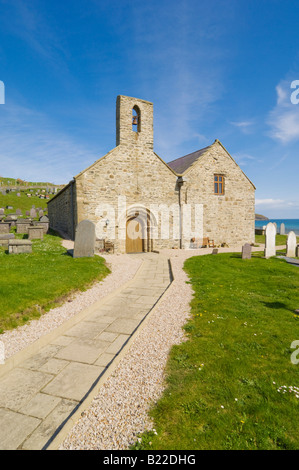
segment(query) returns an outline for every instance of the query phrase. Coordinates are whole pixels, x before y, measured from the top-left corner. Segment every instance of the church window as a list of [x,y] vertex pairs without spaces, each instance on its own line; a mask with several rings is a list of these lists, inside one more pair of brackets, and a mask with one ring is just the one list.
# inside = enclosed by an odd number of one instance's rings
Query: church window
[[214,175],[214,194],[219,195],[223,195],[224,193],[224,176],[222,175]]

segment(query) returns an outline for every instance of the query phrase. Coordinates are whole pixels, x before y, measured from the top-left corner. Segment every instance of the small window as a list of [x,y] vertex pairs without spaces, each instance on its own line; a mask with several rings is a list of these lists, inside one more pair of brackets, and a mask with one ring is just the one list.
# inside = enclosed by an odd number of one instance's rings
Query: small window
[[224,176],[220,175],[215,175],[214,178],[214,194],[221,195],[225,194],[224,193]]

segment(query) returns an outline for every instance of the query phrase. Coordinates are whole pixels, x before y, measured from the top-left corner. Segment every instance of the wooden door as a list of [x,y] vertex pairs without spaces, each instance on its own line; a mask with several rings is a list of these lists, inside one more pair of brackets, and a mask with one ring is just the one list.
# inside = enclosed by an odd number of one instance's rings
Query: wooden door
[[129,253],[134,253],[143,252],[143,239],[142,226],[140,221],[134,218],[130,218],[132,219],[127,220],[126,231],[126,252]]

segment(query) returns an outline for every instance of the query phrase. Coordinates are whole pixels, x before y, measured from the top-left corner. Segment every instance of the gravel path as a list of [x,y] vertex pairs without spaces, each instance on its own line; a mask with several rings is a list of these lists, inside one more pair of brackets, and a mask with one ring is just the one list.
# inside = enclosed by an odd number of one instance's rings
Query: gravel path
[[194,254],[189,252],[181,252],[177,254],[170,250],[172,256],[172,266],[175,280],[164,296],[158,307],[152,314],[144,326],[137,335],[130,349],[112,374],[100,389],[99,393],[69,434],[59,449],[110,450],[124,450],[134,443],[139,433],[152,429],[152,424],[148,416],[148,411],[161,395],[164,389],[164,370],[170,349],[175,344],[179,344],[185,339],[182,327],[186,322],[190,312],[189,303],[192,297],[192,290],[190,284],[185,284],[188,279],[182,268],[184,260]]
[[[7,359],[40,338],[56,328],[64,322],[98,300],[104,297],[118,288],[123,284],[132,279],[141,264],[141,260],[125,255],[118,255],[108,254],[103,256],[106,260],[108,266],[112,272],[102,281],[97,283],[87,291],[75,294],[70,300],[59,307],[52,309],[37,320],[34,320],[27,324],[16,329],[8,331],[0,336],[0,340],[4,343],[5,349],[5,357]],[[73,242],[64,240],[62,245],[69,249],[73,248]]]

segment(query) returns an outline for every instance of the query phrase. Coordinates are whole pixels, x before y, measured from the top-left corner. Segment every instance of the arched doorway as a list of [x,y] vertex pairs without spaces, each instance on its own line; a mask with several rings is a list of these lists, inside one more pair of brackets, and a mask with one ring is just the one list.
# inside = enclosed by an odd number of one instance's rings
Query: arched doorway
[[138,216],[134,216],[127,219],[126,226],[126,253],[139,253],[144,251],[144,227],[142,219]]

